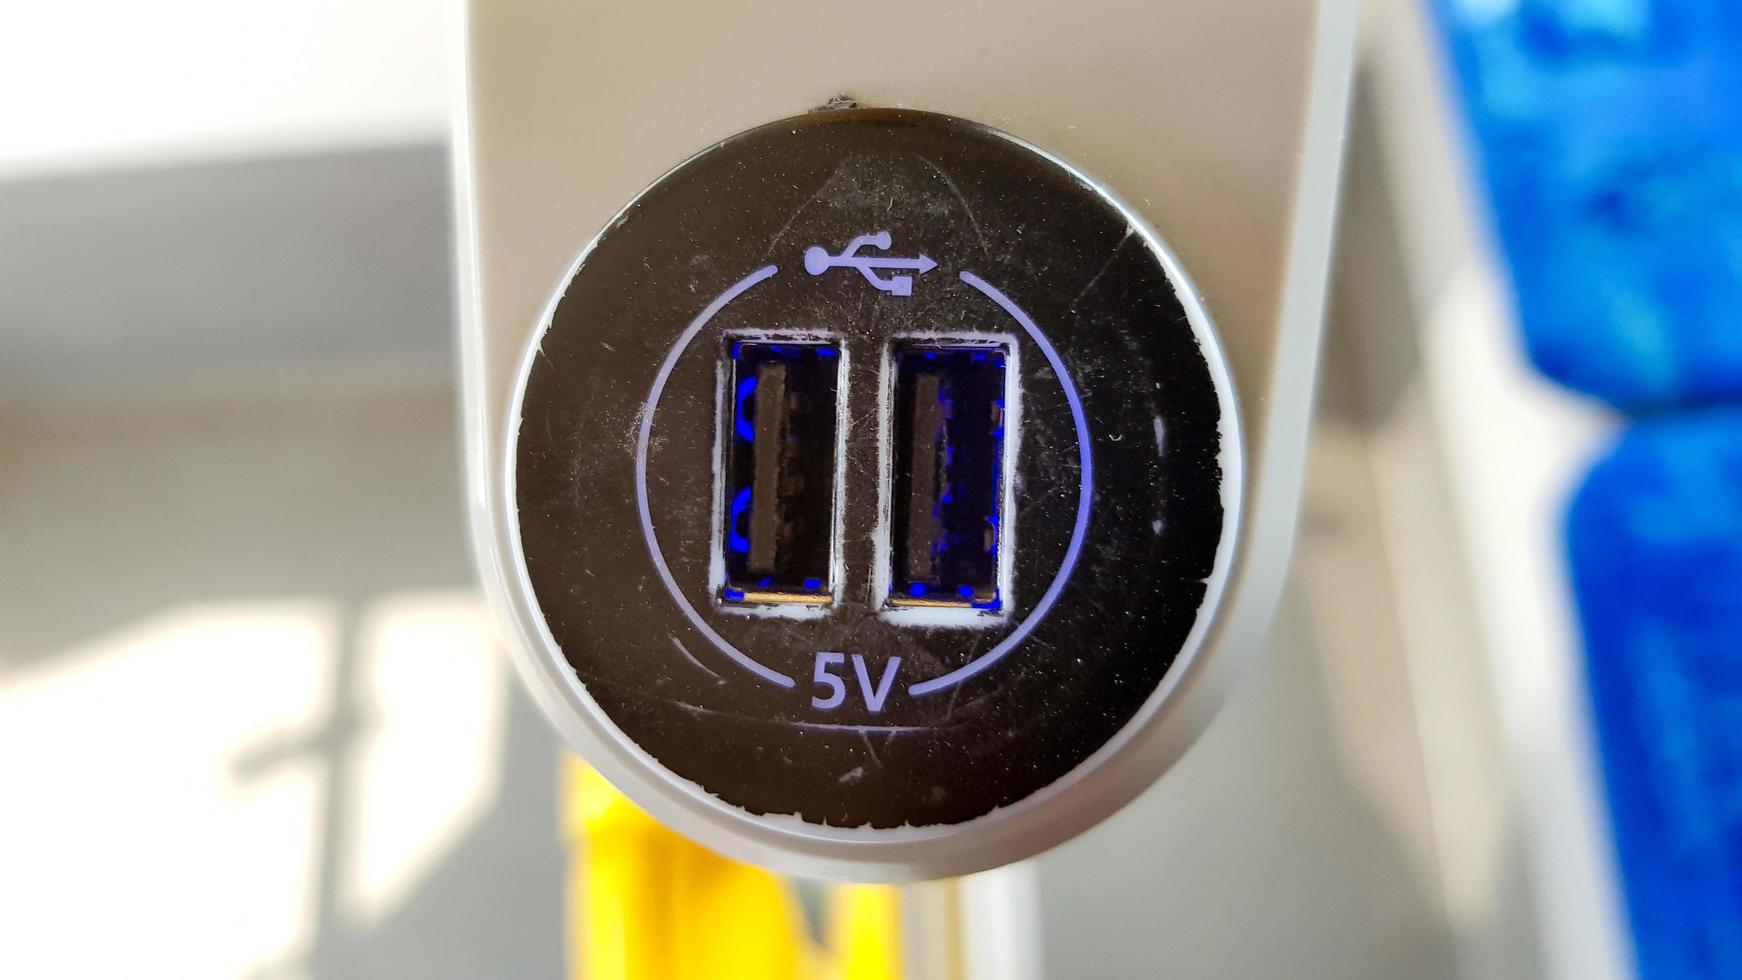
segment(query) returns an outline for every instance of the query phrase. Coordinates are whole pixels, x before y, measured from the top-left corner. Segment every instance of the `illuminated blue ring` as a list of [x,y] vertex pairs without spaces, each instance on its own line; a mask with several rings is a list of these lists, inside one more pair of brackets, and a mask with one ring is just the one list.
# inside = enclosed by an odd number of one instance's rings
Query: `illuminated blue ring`
[[1080,397],[1058,351],[1029,316],[1000,291],[971,272],[964,271],[959,274],[960,279],[989,298],[1017,321],[1040,348],[1060,382],[1072,414],[1080,456],[1080,483],[1078,504],[1071,538],[1057,574],[1033,610],[1008,636],[986,653],[955,670],[935,678],[909,685],[909,696],[924,696],[961,683],[989,668],[1023,641],[1050,611],[1072,573],[1080,555],[1093,502],[1093,461],[1086,414]]
[[656,569],[664,585],[694,627],[721,651],[741,666],[765,680],[786,688],[795,687],[794,678],[763,665],[736,648],[704,621],[679,588],[665,560],[653,527],[648,499],[646,473],[652,422],[663,390],[677,361],[692,341],[725,306],[756,285],[778,273],[777,265],[769,265],[752,273],[729,288],[706,307],[677,340],[660,366],[642,412],[636,449],[635,468],[635,490],[641,528]]

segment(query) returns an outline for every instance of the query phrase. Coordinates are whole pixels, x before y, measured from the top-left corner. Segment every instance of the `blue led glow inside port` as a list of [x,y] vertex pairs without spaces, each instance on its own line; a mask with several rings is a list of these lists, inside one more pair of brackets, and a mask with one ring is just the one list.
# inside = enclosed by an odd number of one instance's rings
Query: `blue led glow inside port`
[[841,348],[831,341],[771,339],[728,338],[723,349],[728,382],[719,418],[722,431],[720,551],[725,573],[718,595],[722,604],[783,604],[826,605],[832,601],[831,557],[833,548],[837,445],[837,390]]
[[889,605],[943,607],[998,611],[1003,601],[998,585],[1005,455],[1004,400],[1008,354],[1003,346],[979,342],[958,344],[931,341],[897,343],[893,351],[894,381]]

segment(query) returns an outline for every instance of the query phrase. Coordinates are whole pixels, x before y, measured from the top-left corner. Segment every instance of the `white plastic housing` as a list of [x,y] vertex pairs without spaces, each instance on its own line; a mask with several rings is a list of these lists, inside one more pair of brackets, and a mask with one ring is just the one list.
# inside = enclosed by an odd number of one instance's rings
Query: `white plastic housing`
[[[1315,370],[1353,49],[1354,0],[1123,0],[1082,9],[1028,0],[965,8],[898,0],[858,8],[728,1],[556,6],[535,0],[472,0],[466,21],[465,91],[455,146],[464,413],[471,525],[481,571],[522,678],[568,741],[622,790],[666,824],[724,853],[790,872],[840,878],[899,880],[955,874],[1024,858],[1093,826],[1147,788],[1195,740],[1224,696],[1235,662],[1258,645],[1277,601],[1292,539]],[[591,703],[538,620],[512,544],[506,466],[516,378],[526,347],[579,252],[644,186],[709,143],[840,96],[865,104],[935,110],[991,125],[1057,154],[1115,193],[1164,237],[1202,293],[1232,370],[1246,455],[1244,497],[1228,588],[1199,655],[1181,663],[1107,753],[1072,774],[1069,799],[871,846],[811,832],[792,818],[759,818],[728,808],[648,762]]]

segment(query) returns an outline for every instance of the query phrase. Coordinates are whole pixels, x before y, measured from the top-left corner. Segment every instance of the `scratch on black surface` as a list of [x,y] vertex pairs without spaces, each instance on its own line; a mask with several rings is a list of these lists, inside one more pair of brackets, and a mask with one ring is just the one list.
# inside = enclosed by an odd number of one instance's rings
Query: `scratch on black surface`
[[861,736],[870,755],[872,760],[880,769],[883,765],[873,745],[868,732],[860,732]]
[[1136,233],[1132,227],[1127,226],[1125,232],[1119,241],[1113,248],[1102,265],[1070,303],[1069,307],[1074,310],[1077,304],[1099,281],[1109,269],[1125,244]]
[[835,167],[810,196],[792,212],[786,221],[770,240],[769,245],[764,254],[765,258],[772,256],[776,247],[783,239],[786,233],[802,213],[813,203],[819,199],[833,182],[845,165],[844,161]]
[[584,686],[606,688],[640,701],[657,701],[671,705],[699,717],[715,717],[750,723],[800,729],[829,729],[840,727],[859,735],[870,748],[870,736],[876,733],[892,740],[898,734],[926,730],[930,726],[896,726],[859,728],[855,726],[831,726],[776,717],[767,717],[705,707],[602,678],[592,678],[581,681]]
[[669,638],[676,649],[686,660],[696,667],[714,678],[717,684],[726,684],[725,679],[709,668],[690,653],[676,636],[670,636]]
[[937,173],[951,192],[961,203],[980,243],[983,253],[990,254],[990,246],[976,217],[972,206],[955,183],[941,167],[931,160],[921,155],[919,159]]

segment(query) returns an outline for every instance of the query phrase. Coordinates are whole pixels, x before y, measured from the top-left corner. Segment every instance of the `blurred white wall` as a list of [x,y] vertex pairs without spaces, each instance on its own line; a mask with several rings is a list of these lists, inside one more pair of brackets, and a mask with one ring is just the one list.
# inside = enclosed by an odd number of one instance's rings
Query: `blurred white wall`
[[452,346],[446,152],[449,62],[458,4],[447,0],[175,0],[146,4],[109,0],[59,0],[0,6],[0,376],[0,399],[132,394],[151,388],[232,385],[247,371],[320,372],[345,364],[361,376],[446,378]]
[[0,822],[0,976],[43,977],[557,976],[562,972],[562,852],[556,829],[557,741],[507,673],[465,549],[454,407],[446,138],[448,12],[457,4],[408,0],[165,0],[159,3],[63,0],[0,5],[0,793],[6,818]]
[[446,136],[449,23],[459,4],[442,0],[162,0],[146,4],[118,0],[57,0],[10,3],[0,13],[0,177],[396,143],[436,141]]

